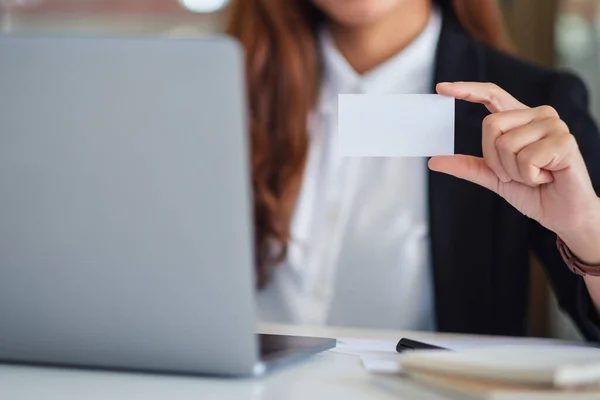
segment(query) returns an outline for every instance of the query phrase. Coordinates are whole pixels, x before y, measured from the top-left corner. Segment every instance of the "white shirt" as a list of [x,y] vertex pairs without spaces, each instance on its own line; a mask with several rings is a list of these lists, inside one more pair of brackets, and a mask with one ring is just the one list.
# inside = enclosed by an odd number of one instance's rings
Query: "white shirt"
[[324,324],[389,329],[434,330],[434,313],[428,225],[428,200],[426,159],[420,158],[349,158],[339,156],[332,140],[337,130],[337,102],[339,93],[430,93],[433,83],[436,50],[442,24],[439,10],[434,10],[427,27],[416,39],[399,54],[365,75],[357,74],[337,49],[326,31],[322,33],[320,41],[324,64],[324,78],[319,101],[309,120],[310,147],[301,190],[292,222],[292,239],[287,260],[274,271],[272,281],[258,296],[258,307],[261,321],[316,325]]

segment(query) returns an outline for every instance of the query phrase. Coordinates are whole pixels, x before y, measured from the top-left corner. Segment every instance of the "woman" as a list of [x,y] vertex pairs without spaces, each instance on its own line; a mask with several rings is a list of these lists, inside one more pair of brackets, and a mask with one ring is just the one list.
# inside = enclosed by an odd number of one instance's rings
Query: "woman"
[[[496,2],[489,0],[302,0],[282,1],[239,0],[233,3],[229,32],[246,47],[251,117],[259,305],[263,318],[268,321],[447,331],[488,334],[525,335],[530,249],[541,257],[560,303],[588,339],[600,341],[600,277],[600,240],[600,136],[586,109],[586,92],[579,80],[569,75],[528,65],[508,55],[511,50]],[[341,158],[330,140],[337,128],[337,93],[434,93],[458,98],[456,120],[456,156],[431,158],[428,171],[427,160],[404,158]],[[589,272],[584,278],[566,267],[572,256]]]

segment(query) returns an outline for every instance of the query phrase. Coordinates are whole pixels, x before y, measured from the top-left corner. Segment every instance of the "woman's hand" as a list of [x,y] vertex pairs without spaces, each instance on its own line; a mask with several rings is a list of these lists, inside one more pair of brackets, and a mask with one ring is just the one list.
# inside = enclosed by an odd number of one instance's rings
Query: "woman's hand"
[[463,100],[484,104],[492,114],[484,118],[482,137],[483,158],[460,155],[433,157],[429,164],[431,169],[471,181],[496,192],[522,213],[537,221],[560,236],[578,257],[589,263],[600,263],[600,201],[593,188],[583,159],[574,137],[554,109],[549,106],[529,108],[495,85],[487,83],[456,82],[438,84],[437,93]]

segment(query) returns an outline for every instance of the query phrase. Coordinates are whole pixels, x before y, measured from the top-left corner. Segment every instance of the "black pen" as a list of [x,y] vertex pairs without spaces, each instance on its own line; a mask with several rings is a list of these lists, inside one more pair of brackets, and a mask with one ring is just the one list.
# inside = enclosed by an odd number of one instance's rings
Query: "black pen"
[[412,350],[449,350],[449,349],[417,341],[405,338],[402,338],[398,343],[395,350],[399,353]]

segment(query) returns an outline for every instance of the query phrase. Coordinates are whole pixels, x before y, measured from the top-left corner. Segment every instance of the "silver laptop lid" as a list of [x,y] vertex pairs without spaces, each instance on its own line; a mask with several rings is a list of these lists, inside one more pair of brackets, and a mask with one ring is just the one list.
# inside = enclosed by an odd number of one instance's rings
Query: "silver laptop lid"
[[257,359],[253,286],[250,194],[241,51],[231,40],[110,39],[0,37],[0,358],[5,360],[198,373],[249,374]]

